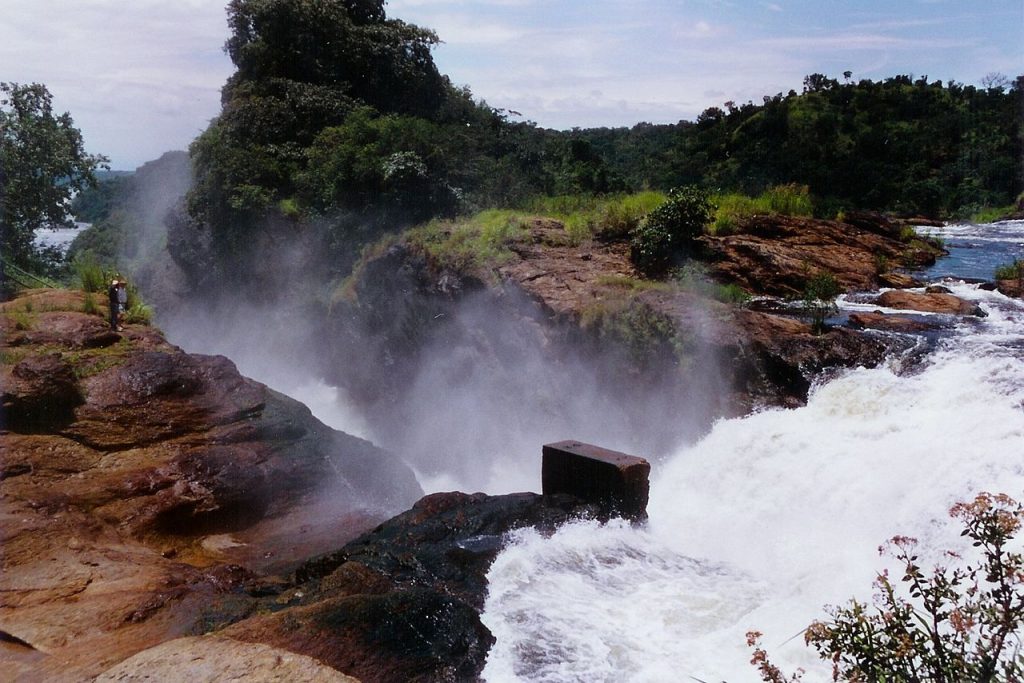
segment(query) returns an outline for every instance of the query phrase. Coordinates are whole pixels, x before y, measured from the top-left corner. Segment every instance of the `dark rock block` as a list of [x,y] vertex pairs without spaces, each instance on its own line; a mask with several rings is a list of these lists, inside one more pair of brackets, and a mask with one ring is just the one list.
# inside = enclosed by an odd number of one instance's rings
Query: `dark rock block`
[[650,464],[642,458],[575,441],[563,441],[543,446],[542,485],[544,494],[567,493],[599,506],[603,514],[620,515],[629,519],[645,519],[648,500]]
[[72,367],[58,353],[29,356],[12,367],[4,366],[1,399],[4,427],[13,431],[28,432],[43,431],[58,428],[74,419],[74,407],[82,403],[82,396]]

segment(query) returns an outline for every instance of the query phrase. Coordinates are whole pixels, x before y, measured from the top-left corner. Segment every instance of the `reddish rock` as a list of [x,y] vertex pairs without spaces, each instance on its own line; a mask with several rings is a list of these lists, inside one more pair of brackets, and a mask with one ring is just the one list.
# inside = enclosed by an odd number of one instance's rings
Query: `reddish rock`
[[73,420],[75,407],[84,401],[72,366],[56,352],[29,356],[12,366],[6,365],[0,366],[0,408],[3,412],[8,429],[21,431],[52,430]]
[[1024,294],[1024,282],[1019,279],[1012,279],[1008,280],[997,280],[994,288],[1006,296],[1014,298],[1021,298]]
[[252,596],[277,590],[278,580],[259,577],[254,571],[289,571],[307,558],[359,535],[422,494],[411,471],[394,457],[357,438],[333,430],[314,419],[306,407],[238,374],[232,362],[220,357],[188,355],[165,341],[156,330],[130,324],[112,345],[93,344],[101,318],[81,312],[82,294],[37,289],[24,298],[3,303],[2,334],[6,351],[1,366],[5,419],[0,446],[0,476],[2,571],[0,575],[0,669],[27,680],[88,680],[116,663],[168,639],[202,633],[248,617],[256,605]]
[[849,326],[858,329],[874,329],[900,333],[917,334],[945,327],[941,322],[933,320],[924,320],[909,318],[905,316],[891,315],[875,312],[865,312],[861,313],[850,313],[848,320]]
[[938,293],[920,293],[897,290],[891,290],[882,293],[872,302],[877,305],[895,309],[958,315],[969,315],[983,317],[987,314],[978,305],[950,294]]
[[851,214],[842,222],[780,216],[756,216],[747,220],[736,234],[700,237],[701,259],[708,264],[709,274],[718,281],[737,284],[751,293],[779,296],[801,296],[808,277],[823,271],[831,272],[845,291],[872,290],[883,284],[903,286],[913,284],[913,280],[891,270],[900,267],[920,267],[933,263],[940,250],[922,243],[904,243],[899,237],[899,226],[876,214]]

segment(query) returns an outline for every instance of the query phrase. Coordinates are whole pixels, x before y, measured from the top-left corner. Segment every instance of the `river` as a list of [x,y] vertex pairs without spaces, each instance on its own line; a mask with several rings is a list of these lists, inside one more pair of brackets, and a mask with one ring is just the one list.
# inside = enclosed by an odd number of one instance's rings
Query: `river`
[[[806,681],[832,680],[830,672],[803,643],[801,632],[813,620],[825,617],[825,604],[844,604],[851,596],[870,601],[874,574],[885,566],[877,547],[896,533],[919,538],[925,567],[945,549],[960,549],[960,527],[946,515],[950,505],[982,491],[1005,492],[1021,500],[1024,488],[1024,303],[961,281],[944,283],[957,295],[979,303],[988,317],[962,320],[913,371],[900,372],[900,358],[876,369],[856,369],[815,388],[805,408],[774,410],[718,422],[704,438],[653,467],[649,523],[644,529],[621,524],[576,523],[546,539],[531,531],[522,531],[492,565],[484,622],[497,638],[483,675],[489,681],[573,682],[758,681],[744,637],[747,630],[758,629],[774,661],[790,671],[807,668]],[[991,278],[994,266],[1024,256],[1024,221],[982,226],[949,226],[932,231],[945,239],[952,254],[926,273],[928,277]],[[846,310],[864,310],[865,305],[840,301]]]

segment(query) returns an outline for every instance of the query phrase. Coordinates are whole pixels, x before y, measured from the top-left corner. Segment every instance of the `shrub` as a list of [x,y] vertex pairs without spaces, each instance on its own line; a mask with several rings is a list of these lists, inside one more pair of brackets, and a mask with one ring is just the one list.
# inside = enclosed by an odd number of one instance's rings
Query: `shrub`
[[839,284],[834,275],[827,271],[819,271],[807,279],[803,294],[804,309],[809,317],[814,333],[819,335],[825,328],[825,320],[838,311],[835,301],[841,291]]
[[114,276],[113,272],[103,267],[92,252],[87,250],[78,254],[72,262],[72,270],[79,283],[82,290],[86,292],[101,292],[106,290],[107,284]]
[[86,292],[83,307],[83,312],[87,314],[94,315],[98,314],[102,315],[102,313],[97,305],[92,292]]
[[[963,523],[963,533],[980,555],[974,564],[966,564],[959,554],[946,552],[950,566],[937,566],[929,576],[919,566],[915,539],[897,535],[880,549],[897,559],[903,570],[902,582],[895,584],[885,571],[877,575],[873,605],[852,600],[847,606],[830,609],[830,620],[814,622],[804,632],[805,642],[814,648],[822,659],[833,663],[833,680],[941,683],[976,681],[1019,681],[1024,675],[1024,659],[1019,652],[1021,627],[1024,623],[1024,555],[1009,550],[1024,518],[1024,508],[1008,496],[983,493],[970,502],[957,503],[949,514]],[[758,667],[762,680],[771,683],[800,680],[800,673],[789,677],[772,664],[759,642],[759,632],[749,632],[747,644],[754,648],[753,664]]]
[[1024,279],[1024,260],[1016,260],[1009,264],[1004,264],[997,267],[994,274],[995,280],[1005,280]]
[[651,212],[631,233],[631,258],[640,271],[649,275],[663,275],[695,246],[695,241],[705,230],[713,215],[715,207],[706,192],[696,187],[690,186],[671,190],[665,202]]

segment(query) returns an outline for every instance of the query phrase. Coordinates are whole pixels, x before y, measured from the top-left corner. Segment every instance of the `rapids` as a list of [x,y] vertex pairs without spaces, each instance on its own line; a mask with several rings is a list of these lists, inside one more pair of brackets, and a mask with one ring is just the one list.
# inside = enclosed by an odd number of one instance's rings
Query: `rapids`
[[[489,681],[581,682],[758,681],[744,633],[758,629],[773,661],[792,673],[798,666],[808,670],[806,681],[831,680],[830,672],[803,643],[802,631],[812,620],[826,617],[823,605],[871,599],[873,577],[887,562],[877,554],[879,545],[896,534],[918,537],[926,567],[944,550],[960,548],[959,525],[947,516],[948,507],[981,491],[1004,492],[1021,500],[1024,489],[1024,303],[965,282],[945,282],[957,296],[979,302],[989,317],[960,323],[912,371],[899,372],[900,358],[883,368],[853,370],[815,388],[805,408],[774,410],[718,422],[703,439],[653,467],[648,527],[583,522],[564,528],[548,540],[531,531],[520,532],[492,565],[484,622],[497,638],[483,675]],[[1021,255],[1024,221],[988,226],[952,226],[942,230],[953,253],[932,270],[964,278],[991,277],[993,266]],[[840,301],[847,310],[862,310],[865,305]]]

